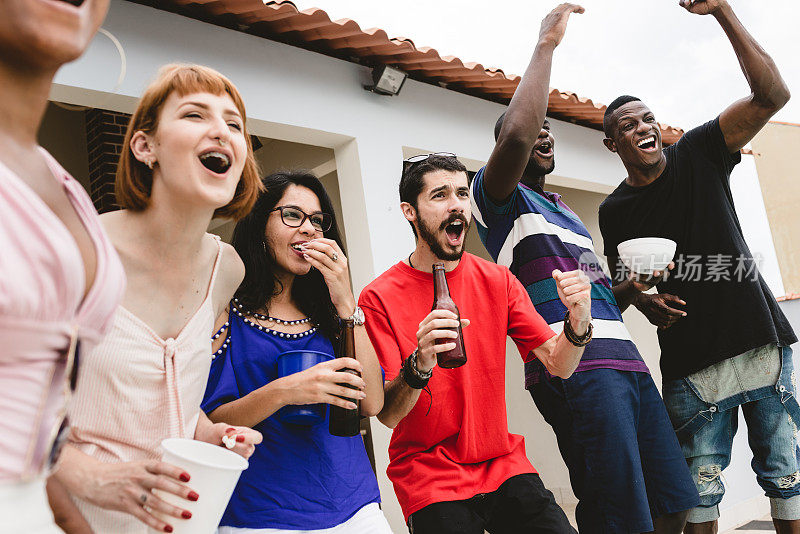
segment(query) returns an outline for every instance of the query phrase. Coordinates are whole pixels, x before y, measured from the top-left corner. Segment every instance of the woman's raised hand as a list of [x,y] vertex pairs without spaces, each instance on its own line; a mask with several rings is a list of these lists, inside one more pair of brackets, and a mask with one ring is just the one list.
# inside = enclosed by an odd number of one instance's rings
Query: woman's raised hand
[[[362,400],[366,397],[364,391],[366,384],[362,378],[351,373],[341,371],[346,368],[362,372],[362,364],[353,358],[336,358],[336,359],[318,364],[304,371],[286,376],[275,381],[276,385],[280,384],[285,405],[298,405],[324,403],[338,406],[347,409],[357,409],[355,403],[339,397]],[[338,384],[349,384],[359,389],[356,390]]]
[[318,238],[304,243],[304,256],[311,265],[321,273],[328,287],[332,303],[340,317],[350,317],[354,312],[356,304],[350,284],[348,261],[338,244],[334,240],[323,238]]

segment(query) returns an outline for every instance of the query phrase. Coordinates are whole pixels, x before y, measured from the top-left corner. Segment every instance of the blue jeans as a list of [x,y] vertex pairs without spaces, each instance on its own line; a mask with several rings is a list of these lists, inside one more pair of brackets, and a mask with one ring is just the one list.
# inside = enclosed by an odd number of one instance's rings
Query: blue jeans
[[732,443],[738,427],[738,408],[741,406],[748,430],[748,440],[754,456],[752,466],[759,484],[770,499],[773,517],[777,519],[800,519],[800,457],[796,435],[800,414],[793,381],[792,350],[787,347],[777,347],[773,345],[771,350],[779,350],[780,368],[777,382],[773,385],[740,392],[720,400],[704,399],[697,384],[688,377],[664,382],[662,393],[671,420],[700,496],[700,506],[690,511],[689,522],[697,523],[716,520],[719,516],[718,506],[725,491],[720,475],[730,462]]
[[568,468],[573,491],[579,500],[576,510],[576,517],[581,534],[627,534],[653,531],[653,518],[690,509],[698,505],[698,496],[662,400],[650,375],[646,373],[605,369],[595,369],[575,373],[568,379],[553,378],[534,384],[530,389],[535,404],[555,432],[561,454]]

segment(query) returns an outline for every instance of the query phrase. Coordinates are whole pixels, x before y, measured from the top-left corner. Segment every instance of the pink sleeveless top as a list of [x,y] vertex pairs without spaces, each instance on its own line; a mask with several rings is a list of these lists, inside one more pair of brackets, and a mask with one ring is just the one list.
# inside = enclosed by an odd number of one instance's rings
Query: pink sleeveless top
[[121,300],[125,285],[124,271],[116,252],[102,229],[97,213],[84,189],[45,150],[41,149],[55,180],[62,186],[94,244],[97,265],[94,283],[84,299],[86,284],[83,261],[75,240],[61,221],[29,186],[0,162],[0,340],[0,478],[0,482],[23,481],[40,476],[45,469],[55,435],[62,421],[69,396],[68,380],[73,360],[70,346],[79,339],[82,355],[98,343],[110,324],[111,315]]
[[[214,284],[223,247],[217,235],[217,239],[218,251],[204,301],[175,338],[163,339],[139,318],[122,306],[117,307],[110,332],[93,351],[82,355],[80,379],[69,412],[72,429],[69,443],[85,453],[103,462],[122,462],[161,459],[160,442],[169,437],[193,438],[211,365],[211,337],[215,319],[212,297]],[[99,533],[113,532],[119,534],[147,532],[147,527],[133,516],[99,508],[76,498],[75,502],[94,530]]]

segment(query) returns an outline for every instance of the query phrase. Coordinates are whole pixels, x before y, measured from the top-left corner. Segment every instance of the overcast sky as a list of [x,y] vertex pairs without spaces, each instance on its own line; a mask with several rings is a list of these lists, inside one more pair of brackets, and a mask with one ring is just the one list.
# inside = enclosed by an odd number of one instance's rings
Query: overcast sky
[[[678,127],[689,128],[712,118],[733,101],[750,93],[728,40],[713,17],[692,15],[677,5],[677,0],[586,0],[581,4],[587,9],[583,15],[572,15],[566,37],[556,51],[550,86],[606,104],[623,92],[641,97],[653,110],[658,120]],[[412,39],[416,46],[432,46],[442,55],[454,55],[466,62],[479,62],[486,67],[501,68],[508,74],[523,74],[537,39],[541,19],[559,2],[536,0],[294,0],[299,9],[323,8],[332,19],[351,18],[363,28],[380,27],[391,37],[402,36]],[[800,0],[730,0],[730,4],[748,29],[774,59],[795,96],[773,120],[800,123],[800,46],[797,39],[800,19]]]

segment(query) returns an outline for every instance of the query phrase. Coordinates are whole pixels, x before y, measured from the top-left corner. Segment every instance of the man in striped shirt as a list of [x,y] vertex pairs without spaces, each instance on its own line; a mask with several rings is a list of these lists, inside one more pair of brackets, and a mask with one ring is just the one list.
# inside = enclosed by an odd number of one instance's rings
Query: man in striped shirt
[[594,318],[594,334],[573,377],[562,379],[551,375],[535,360],[526,364],[526,384],[537,406],[555,432],[562,456],[569,469],[573,490],[579,500],[576,515],[581,532],[647,533],[681,533],[688,511],[700,501],[662,401],[645,364],[623,322],[609,280],[596,257],[591,236],[576,214],[556,194],[543,191],[545,176],[554,170],[554,141],[546,115],[553,50],[564,35],[569,14],[584,11],[581,7],[563,3],[545,18],[534,54],[507,110],[495,127],[496,145],[486,166],[476,174],[472,187],[473,213],[481,240],[497,263],[507,266],[524,285],[537,311],[556,332],[562,327],[566,310],[559,300],[551,272],[584,269],[592,281],[592,314]]

